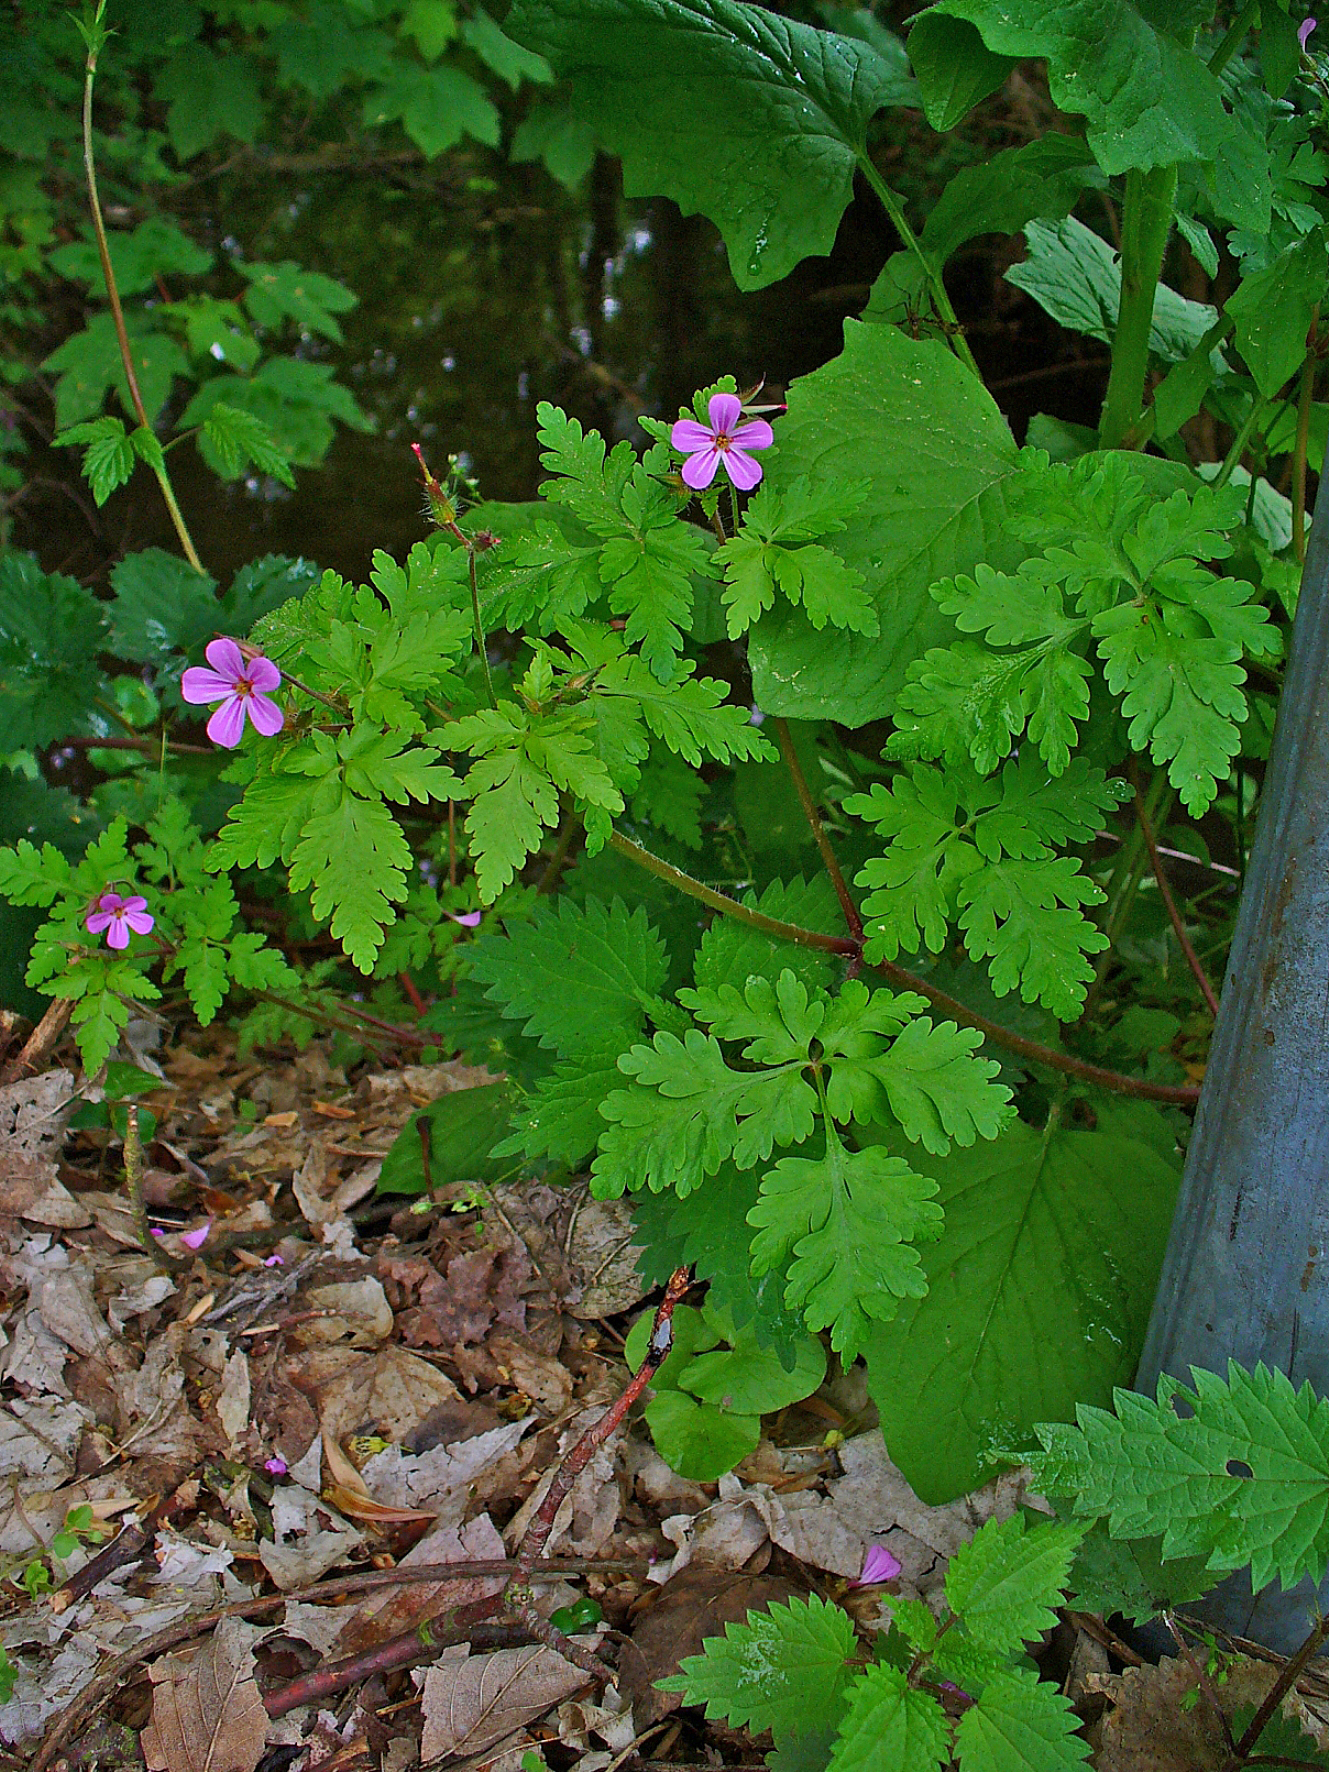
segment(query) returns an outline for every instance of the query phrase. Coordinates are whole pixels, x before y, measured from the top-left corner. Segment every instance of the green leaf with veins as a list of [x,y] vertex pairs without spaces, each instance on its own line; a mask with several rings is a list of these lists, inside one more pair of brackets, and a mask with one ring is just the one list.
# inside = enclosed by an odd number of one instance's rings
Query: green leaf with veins
[[980,1647],[991,1651],[1013,1653],[1057,1624],[1053,1606],[1067,1587],[1069,1571],[1085,1529],[1077,1524],[1040,1524],[1029,1531],[1024,1516],[1018,1513],[1003,1521],[991,1519],[953,1556],[946,1575],[946,1599],[951,1610],[962,1618],[966,1635]]
[[869,119],[884,105],[909,102],[910,83],[866,43],[801,24],[734,0],[658,0],[648,8],[622,0],[518,0],[505,19],[504,30],[548,59],[558,77],[569,84],[574,113],[591,124],[602,146],[621,157],[626,196],[668,195],[688,214],[701,212],[720,228],[738,287],[756,290],[783,277],[805,256],[828,253],[849,198]]
[[972,1768],[993,1772],[1075,1772],[1090,1757],[1090,1744],[1078,1733],[1079,1722],[1068,1701],[1053,1685],[1041,1681],[1033,1670],[1015,1669],[994,1676],[956,1725],[956,1746],[959,1765],[967,1772]]
[[786,1733],[834,1726],[839,1718],[857,1644],[852,1621],[842,1608],[813,1595],[771,1605],[766,1611],[748,1611],[746,1623],[727,1623],[723,1636],[708,1637],[701,1654],[682,1659],[679,1673],[659,1683],[666,1690],[684,1693],[686,1703],[704,1705],[708,1718],[726,1718],[733,1726]]
[[950,1763],[950,1732],[944,1711],[934,1696],[910,1686],[905,1670],[877,1663],[866,1668],[849,1689],[847,1709],[830,1755],[828,1772],[933,1772],[939,1772]]
[[749,501],[739,535],[718,548],[714,560],[724,568],[727,586],[723,595],[730,639],[739,637],[774,602],[777,588],[794,604],[800,604],[814,628],[820,632],[828,624],[874,637],[880,630],[877,613],[865,589],[863,576],[825,548],[815,545],[817,538],[844,530],[846,520],[867,496],[869,482],[813,490],[806,479],[799,479],[783,495],[764,484]]
[[759,1232],[752,1242],[752,1269],[758,1275],[787,1264],[786,1304],[801,1312],[810,1331],[830,1330],[832,1346],[848,1364],[861,1353],[872,1324],[890,1321],[903,1297],[920,1298],[927,1286],[915,1241],[940,1234],[942,1215],[934,1200],[937,1184],[913,1172],[906,1161],[875,1149],[847,1151],[828,1123],[827,1148],[821,1159],[785,1157],[762,1177],[759,1201],[747,1217]]

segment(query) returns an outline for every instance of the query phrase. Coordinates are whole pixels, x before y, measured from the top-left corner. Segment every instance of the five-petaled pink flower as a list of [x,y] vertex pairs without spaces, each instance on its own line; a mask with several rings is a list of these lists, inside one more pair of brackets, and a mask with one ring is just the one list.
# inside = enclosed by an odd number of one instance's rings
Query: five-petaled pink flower
[[206,647],[205,655],[211,668],[193,667],[184,671],[180,686],[185,701],[194,704],[221,702],[207,724],[207,735],[216,745],[235,749],[242,736],[246,715],[262,736],[272,736],[282,729],[285,720],[281,709],[268,695],[280,685],[281,673],[269,659],[258,654],[246,660],[238,644],[231,638],[217,638]]
[[872,1545],[867,1551],[860,1576],[849,1585],[856,1587],[875,1585],[893,1580],[901,1573],[902,1565],[891,1551],[881,1545]]
[[763,468],[747,451],[770,447],[774,440],[771,424],[760,418],[741,425],[742,403],[735,394],[717,393],[708,400],[709,426],[692,419],[680,419],[672,428],[670,440],[673,447],[689,456],[680,469],[684,483],[696,491],[709,487],[721,462],[734,486],[747,492],[761,481]]
[[119,950],[128,947],[130,930],[147,935],[154,926],[155,919],[146,909],[146,898],[136,895],[126,898],[115,892],[106,892],[99,895],[93,909],[85,916],[85,929],[94,936],[105,931],[108,947]]
[[1309,16],[1303,20],[1296,33],[1303,54],[1307,53],[1307,44],[1310,34],[1317,29],[1317,21],[1315,17]]

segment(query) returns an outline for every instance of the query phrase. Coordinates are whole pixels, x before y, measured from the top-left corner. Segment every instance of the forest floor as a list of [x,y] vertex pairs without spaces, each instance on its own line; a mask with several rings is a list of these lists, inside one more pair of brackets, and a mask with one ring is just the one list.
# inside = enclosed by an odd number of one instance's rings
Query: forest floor
[[[508,1613],[460,1633],[440,1615],[499,1594],[565,1457],[626,1390],[623,1342],[632,1320],[655,1303],[638,1280],[626,1208],[538,1182],[444,1189],[413,1199],[375,1193],[382,1158],[412,1114],[440,1095],[491,1080],[461,1063],[337,1068],[324,1045],[242,1060],[225,1030],[168,1032],[133,1023],[132,1061],[156,1077],[142,1194],[154,1232],[146,1240],[125,1188],[120,1138],[69,1122],[99,1098],[53,1055],[0,1089],[0,1639],[17,1674],[0,1712],[0,1764],[41,1771],[398,1772],[435,1763],[495,1772],[631,1772],[761,1766],[771,1743],[708,1721],[654,1684],[750,1608],[812,1591],[848,1607],[869,1639],[896,1595],[938,1596],[950,1556],[988,1517],[1007,1515],[1025,1499],[1019,1472],[944,1507],[923,1506],[887,1458],[860,1375],[837,1368],[817,1396],[768,1420],[758,1449],[715,1485],[683,1480],[659,1458],[637,1408],[595,1449],[560,1504],[531,1585],[538,1619],[591,1598],[604,1616],[579,1630],[575,1662]],[[1082,1714],[1101,1772],[1198,1772],[1222,1762],[1222,1727],[1207,1705],[1178,1702],[1197,1677],[1180,1656],[1152,1666],[1106,1622],[1073,1613],[1032,1653]],[[1222,1685],[1225,1710],[1266,1690],[1273,1664],[1235,1662]],[[852,1586],[871,1544],[891,1549],[902,1572],[886,1589]],[[597,1684],[593,1655],[615,1672]]]

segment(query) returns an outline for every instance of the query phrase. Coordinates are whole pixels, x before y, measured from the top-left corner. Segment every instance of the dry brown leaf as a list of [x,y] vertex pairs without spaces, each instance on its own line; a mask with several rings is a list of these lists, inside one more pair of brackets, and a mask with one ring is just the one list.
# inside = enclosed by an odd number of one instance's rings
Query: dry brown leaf
[[623,1200],[596,1200],[588,1198],[576,1209],[566,1252],[580,1283],[580,1297],[569,1306],[571,1316],[588,1320],[614,1315],[637,1305],[646,1294],[637,1271],[637,1261],[642,1249],[632,1241],[635,1233],[630,1211]]
[[74,1074],[66,1070],[56,1069],[0,1088],[0,1159],[8,1170],[9,1164],[50,1164],[49,1173],[54,1180],[54,1164],[59,1155],[66,1123],[77,1105]]
[[654,1682],[678,1672],[680,1659],[700,1652],[704,1639],[722,1634],[725,1624],[744,1620],[748,1611],[788,1599],[801,1591],[792,1581],[782,1577],[725,1570],[703,1564],[691,1564],[662,1587],[657,1598],[639,1617],[621,1663],[620,1689],[631,1699],[638,1729],[644,1729],[681,1706],[682,1695],[657,1691]]
[[[1204,1698],[1185,1709],[1182,1701],[1197,1688],[1196,1674],[1179,1655],[1094,1682],[1094,1688],[1105,1693],[1113,1706],[1103,1719],[1100,1745],[1095,1763],[1100,1772],[1215,1772],[1226,1763],[1227,1751],[1218,1719]],[[1240,1707],[1259,1707],[1280,1670],[1276,1665],[1239,1656],[1225,1662],[1224,1678],[1213,1687],[1229,1720]],[[1308,1712],[1304,1700],[1295,1692],[1283,1700],[1284,1715],[1313,1733],[1321,1726]]]
[[[329,1652],[335,1658],[357,1654],[391,1637],[401,1635],[437,1615],[442,1609],[499,1592],[505,1584],[505,1577],[460,1576],[455,1580],[442,1580],[437,1583],[416,1582],[407,1587],[369,1596],[346,1618]],[[502,1558],[505,1554],[503,1542],[488,1515],[482,1514],[462,1527],[436,1527],[403,1558],[403,1566]]]
[[223,1619],[209,1642],[194,1657],[165,1656],[148,1669],[154,1688],[151,1721],[142,1732],[141,1742],[149,1772],[238,1772],[253,1772],[264,1750],[269,1720],[255,1679],[252,1644],[256,1631],[236,1618]]
[[589,1683],[586,1674],[556,1652],[540,1644],[483,1655],[466,1655],[443,1660],[429,1669],[422,1694],[424,1725],[420,1750],[423,1763],[445,1756],[480,1753]]

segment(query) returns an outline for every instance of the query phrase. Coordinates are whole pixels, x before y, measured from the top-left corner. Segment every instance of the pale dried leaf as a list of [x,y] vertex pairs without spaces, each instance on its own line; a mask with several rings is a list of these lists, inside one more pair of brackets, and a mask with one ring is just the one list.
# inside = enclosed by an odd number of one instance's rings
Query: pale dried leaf
[[540,1715],[588,1683],[586,1674],[554,1651],[540,1645],[442,1661],[429,1670],[423,1689],[424,1728],[421,1743],[421,1759],[427,1762],[443,1756],[479,1753]]
[[[460,1577],[455,1580],[420,1582],[368,1596],[348,1617],[344,1614],[334,1653],[339,1658],[359,1653],[377,1643],[413,1630],[445,1608],[502,1591],[506,1577]],[[402,1559],[403,1567],[504,1558],[504,1544],[488,1515],[483,1514],[468,1522],[460,1532],[454,1527],[436,1527]]]
[[251,1382],[248,1358],[242,1349],[237,1349],[226,1362],[216,1402],[217,1415],[232,1447],[249,1425],[251,1402]]
[[298,1338],[302,1343],[331,1342],[352,1338],[357,1346],[375,1345],[392,1333],[394,1317],[380,1281],[367,1276],[361,1280],[331,1284],[310,1289],[307,1295],[310,1308],[328,1315],[300,1324]]
[[253,1772],[264,1750],[269,1720],[254,1676],[253,1639],[257,1633],[239,1619],[223,1619],[209,1642],[194,1657],[167,1656],[150,1666],[149,1673],[155,1687],[151,1720],[140,1736],[149,1772],[153,1772]]
[[66,1124],[77,1104],[74,1075],[66,1070],[56,1069],[0,1088],[0,1162],[53,1162],[59,1155]]
[[569,1306],[570,1314],[580,1319],[596,1319],[617,1314],[634,1307],[646,1295],[635,1265],[642,1249],[633,1242],[634,1226],[628,1205],[622,1200],[588,1200],[576,1211],[567,1252],[580,1283],[580,1297]]

